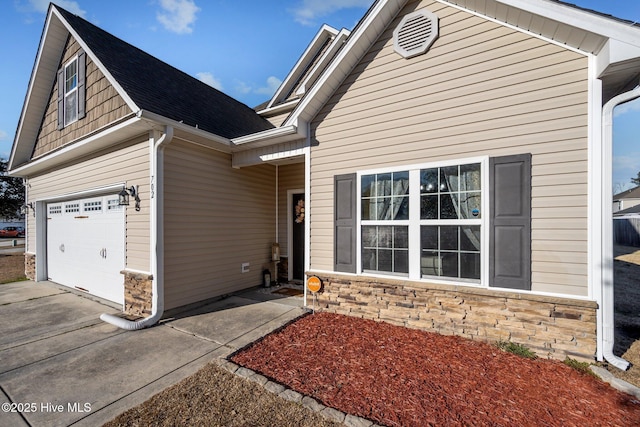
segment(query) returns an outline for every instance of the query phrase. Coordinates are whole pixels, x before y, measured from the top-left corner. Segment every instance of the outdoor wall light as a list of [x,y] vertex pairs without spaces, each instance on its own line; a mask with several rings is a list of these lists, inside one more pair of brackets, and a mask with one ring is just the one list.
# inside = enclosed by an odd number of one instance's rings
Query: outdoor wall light
[[21,214],[25,215],[28,214],[30,208],[30,210],[31,210],[34,217],[35,217],[35,208],[33,202],[30,202],[23,205],[20,210]]
[[128,189],[124,186],[119,195],[119,206],[129,206],[129,197],[133,197],[135,201],[135,207],[136,211],[140,211],[140,200],[138,192],[138,186],[132,186]]

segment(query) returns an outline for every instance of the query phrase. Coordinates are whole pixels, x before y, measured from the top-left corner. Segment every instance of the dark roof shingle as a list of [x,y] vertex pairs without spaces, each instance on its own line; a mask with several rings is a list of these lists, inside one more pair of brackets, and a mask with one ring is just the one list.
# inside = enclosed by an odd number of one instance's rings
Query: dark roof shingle
[[253,109],[221,92],[114,36],[79,17],[57,6],[55,7],[138,107],[140,108],[226,138],[234,138],[273,128],[272,124],[257,114]]

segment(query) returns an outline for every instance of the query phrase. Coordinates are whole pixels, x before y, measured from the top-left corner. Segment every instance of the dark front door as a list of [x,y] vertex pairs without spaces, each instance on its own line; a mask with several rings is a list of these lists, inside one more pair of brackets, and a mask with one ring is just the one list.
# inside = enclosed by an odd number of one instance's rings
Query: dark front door
[[292,227],[292,244],[290,260],[292,264],[292,280],[304,280],[304,259],[305,237],[305,223],[307,219],[305,216],[305,197],[304,193],[294,193],[292,196],[292,216],[293,220]]

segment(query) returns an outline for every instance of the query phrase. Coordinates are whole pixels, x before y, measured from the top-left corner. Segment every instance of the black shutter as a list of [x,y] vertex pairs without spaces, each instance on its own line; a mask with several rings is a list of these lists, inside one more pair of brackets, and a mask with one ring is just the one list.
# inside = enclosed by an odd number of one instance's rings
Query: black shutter
[[57,77],[58,83],[57,114],[58,126],[59,131],[64,128],[64,67],[57,71],[58,73]]
[[531,290],[531,154],[490,158],[490,233],[489,286],[527,290]]
[[85,117],[86,113],[86,71],[86,56],[85,52],[81,50],[78,56],[78,86],[77,91],[78,113],[78,119]]
[[334,180],[334,267],[336,272],[341,272],[356,273],[356,229],[357,225],[356,204],[356,174],[347,174],[345,175],[335,175]]

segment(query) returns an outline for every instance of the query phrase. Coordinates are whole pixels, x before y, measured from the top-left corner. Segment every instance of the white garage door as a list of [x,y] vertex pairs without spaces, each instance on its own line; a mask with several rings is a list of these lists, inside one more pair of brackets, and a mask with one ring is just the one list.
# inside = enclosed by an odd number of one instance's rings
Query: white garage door
[[118,195],[103,196],[47,204],[47,266],[49,280],[72,288],[79,289],[120,304],[124,304],[124,292],[122,271],[125,264],[125,226],[124,207],[118,205]]

